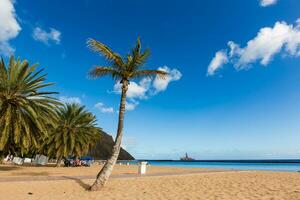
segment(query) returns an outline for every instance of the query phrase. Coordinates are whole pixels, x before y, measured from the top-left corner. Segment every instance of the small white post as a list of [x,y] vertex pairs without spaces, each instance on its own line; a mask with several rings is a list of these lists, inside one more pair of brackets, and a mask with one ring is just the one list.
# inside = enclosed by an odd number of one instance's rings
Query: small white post
[[146,174],[146,170],[147,162],[141,162],[139,166],[139,174]]

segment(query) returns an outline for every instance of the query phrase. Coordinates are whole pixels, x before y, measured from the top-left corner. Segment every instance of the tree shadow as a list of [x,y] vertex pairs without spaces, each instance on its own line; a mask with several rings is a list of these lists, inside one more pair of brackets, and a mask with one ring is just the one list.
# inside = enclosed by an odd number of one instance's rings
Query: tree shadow
[[90,187],[90,185],[85,183],[80,179],[72,177],[62,176],[67,179],[73,180],[77,183],[83,188],[86,190],[88,190]]
[[20,169],[20,167],[16,166],[7,166],[3,165],[5,166],[0,166],[0,171],[11,171]]
[[47,176],[51,173],[44,171],[42,172],[25,172],[19,173],[21,172],[11,173],[15,175],[28,176]]

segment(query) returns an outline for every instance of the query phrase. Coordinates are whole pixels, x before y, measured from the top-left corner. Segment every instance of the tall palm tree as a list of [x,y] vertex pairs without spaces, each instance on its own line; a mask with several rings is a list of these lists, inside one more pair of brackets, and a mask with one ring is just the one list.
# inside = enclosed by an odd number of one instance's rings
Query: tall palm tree
[[99,190],[104,186],[112,172],[114,166],[117,160],[120,150],[123,133],[124,115],[125,111],[126,97],[127,90],[131,80],[145,77],[150,78],[154,76],[158,76],[160,78],[165,78],[168,74],[164,71],[156,70],[152,70],[142,69],[146,61],[150,54],[149,48],[142,52],[141,49],[141,42],[139,37],[137,43],[128,55],[123,58],[118,54],[114,52],[107,46],[94,39],[89,39],[87,42],[89,48],[93,51],[103,56],[107,59],[109,66],[95,66],[89,73],[90,77],[95,78],[106,76],[111,76],[114,80],[119,81],[122,86],[121,89],[121,97],[119,109],[119,113],[117,134],[112,149],[112,154],[98,174],[96,180],[90,188],[91,191]]
[[11,57],[7,68],[3,59],[0,62],[0,151],[8,153],[14,153],[18,151],[22,154],[27,152],[32,147],[38,148],[40,146],[39,139],[45,137],[48,132],[47,125],[54,125],[55,121],[55,113],[53,108],[60,104],[57,100],[49,95],[54,94],[54,92],[48,92],[44,89],[53,84],[54,83],[45,83],[46,74],[41,74],[43,69],[37,71],[36,69],[37,65],[30,66],[26,60],[22,61],[19,59],[15,60],[14,57]]
[[58,159],[57,166],[60,166],[61,161],[62,157],[73,156],[81,156],[89,151],[90,145],[95,144],[100,137],[100,128],[96,128],[96,117],[91,113],[86,110],[84,106],[82,106],[72,103],[74,104],[67,104],[57,109],[57,113],[58,117],[57,125],[53,128],[52,132],[49,137],[46,141],[46,145],[48,149],[48,155],[53,155]]

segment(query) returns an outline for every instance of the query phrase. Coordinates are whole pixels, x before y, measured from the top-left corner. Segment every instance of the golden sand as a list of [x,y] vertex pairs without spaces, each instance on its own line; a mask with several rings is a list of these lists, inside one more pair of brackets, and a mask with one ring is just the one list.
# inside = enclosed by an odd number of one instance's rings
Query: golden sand
[[[151,174],[170,173],[170,172],[179,174],[180,175],[127,178],[112,178],[102,191],[94,192],[89,192],[85,189],[94,181],[91,179],[84,179],[37,181],[31,181],[1,182],[1,178],[12,179],[31,177],[87,176],[96,174],[100,166],[93,166],[89,168],[65,168],[43,167],[14,167],[0,166],[0,199],[24,200],[43,199],[47,200],[74,199],[129,200],[139,199],[142,200],[186,200],[190,199],[209,200],[300,200],[300,173],[292,172],[273,172],[241,171],[208,172],[204,169],[189,169],[165,167],[158,167],[150,166],[148,173]],[[137,170],[137,166],[116,166],[113,174],[136,174]]]

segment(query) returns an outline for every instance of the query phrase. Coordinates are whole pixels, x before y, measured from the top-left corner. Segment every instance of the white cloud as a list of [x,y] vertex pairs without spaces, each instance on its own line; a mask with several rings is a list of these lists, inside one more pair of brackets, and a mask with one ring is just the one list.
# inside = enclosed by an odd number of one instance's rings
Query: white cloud
[[228,59],[227,55],[225,51],[218,51],[215,55],[215,57],[214,57],[209,65],[208,70],[208,75],[214,75],[215,71],[216,71],[221,68],[224,64],[228,63]]
[[[157,69],[168,72],[170,74],[164,79],[160,79],[157,77],[154,78],[154,80],[149,78],[143,78],[141,81],[137,82],[131,81],[128,87],[127,96],[129,100],[129,102],[127,102],[126,110],[134,110],[139,103],[139,100],[144,100],[148,98],[150,96],[156,95],[158,93],[166,90],[170,82],[177,81],[181,79],[182,75],[180,71],[176,69],[171,69],[166,66],[164,66]],[[115,93],[120,94],[121,92],[121,85],[118,81],[114,86],[113,91]]]
[[50,31],[48,32],[44,30],[39,27],[36,27],[33,31],[33,38],[37,41],[43,42],[44,43],[48,45],[50,41],[55,42],[53,43],[59,44],[61,39],[61,32],[53,28],[50,28]]
[[59,100],[64,103],[72,103],[81,104],[81,99],[78,97],[73,97],[61,96],[60,98],[59,96]]
[[[134,82],[130,82],[129,87],[128,85],[127,97],[130,98],[137,98],[142,99],[146,97],[145,94],[146,96],[147,89],[143,84]],[[114,92],[120,94],[121,92],[121,88],[122,86],[119,82],[114,85]]]
[[[239,55],[240,57],[238,61],[237,66],[242,66],[260,60],[261,65],[268,65],[271,60],[275,54],[279,53],[282,49],[284,45],[294,45],[295,41],[294,32],[297,31],[298,35],[300,30],[296,30],[291,26],[288,25],[284,22],[277,22],[273,28],[267,27],[261,29],[255,38],[249,41],[244,49],[241,49]],[[290,47],[289,49],[294,51],[295,51],[295,47]],[[296,42],[298,46],[300,41],[300,40]]]
[[175,81],[177,81],[181,79],[182,75],[180,71],[176,69],[170,69],[166,66],[162,67],[157,69],[163,71],[164,71],[168,73],[168,76],[164,79],[158,77],[157,75],[155,79],[154,78],[153,86],[155,90],[154,92],[157,93],[166,90],[170,82]]
[[130,101],[132,102],[126,102],[126,109],[127,111],[131,111],[135,109],[139,103],[140,102],[134,101]]
[[260,3],[261,6],[264,7],[265,7],[276,4],[277,2],[277,0],[261,0]]
[[107,107],[103,104],[105,103],[99,102],[96,104],[95,103],[95,107],[99,110],[101,111],[99,112],[106,113],[113,113],[114,111],[115,110],[111,107]]
[[5,41],[6,42],[0,42],[0,56],[6,56],[10,57],[9,56],[14,54],[15,50],[15,48],[10,45],[9,42]]
[[15,10],[14,5],[13,6],[14,2],[13,0],[1,0],[0,3],[0,55],[8,56],[14,53],[15,49],[9,44],[9,40],[13,39],[13,38],[17,37],[17,36],[21,30],[21,28],[18,22],[17,22]]
[[[226,54],[224,55],[229,58],[229,62],[233,64],[237,70],[247,69],[252,64],[259,61],[261,65],[266,66],[271,62],[275,55],[282,53],[285,55],[288,55],[292,57],[296,57],[300,56],[300,24],[298,19],[296,25],[290,25],[285,22],[276,22],[273,27],[264,27],[257,33],[256,37],[247,42],[246,46],[242,48],[239,45],[232,41],[228,42],[229,51],[222,51]],[[221,64],[214,68],[208,66],[208,74],[212,75],[225,64],[220,62]],[[213,62],[215,58],[211,61]]]

